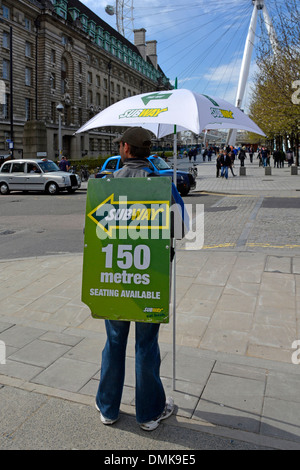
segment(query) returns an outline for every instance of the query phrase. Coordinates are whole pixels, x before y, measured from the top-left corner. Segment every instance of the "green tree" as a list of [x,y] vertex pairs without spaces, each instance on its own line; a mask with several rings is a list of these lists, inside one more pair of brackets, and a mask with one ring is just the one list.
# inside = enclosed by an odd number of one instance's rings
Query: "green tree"
[[272,50],[267,34],[263,35],[262,41],[258,53],[258,71],[255,78],[255,82],[250,109],[250,117],[260,126],[267,136],[267,140],[274,142],[276,146],[282,147],[283,142],[286,146],[292,146],[298,155],[300,126],[300,105],[297,101],[295,91],[295,82],[300,79],[300,20],[298,0],[285,0],[278,10],[277,21],[273,23],[276,34],[276,47]]

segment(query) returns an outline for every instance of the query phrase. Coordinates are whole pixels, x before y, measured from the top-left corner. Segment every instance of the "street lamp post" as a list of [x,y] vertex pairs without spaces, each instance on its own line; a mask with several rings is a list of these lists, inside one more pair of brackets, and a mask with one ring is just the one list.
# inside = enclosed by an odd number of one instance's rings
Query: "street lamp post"
[[10,72],[9,70],[10,78],[9,76],[10,82],[10,139],[12,143],[11,154],[13,158],[13,156],[14,150],[13,152],[14,142],[14,124],[13,103],[13,40],[12,42],[13,36],[13,31],[12,27],[7,21],[2,18],[0,18],[0,23],[2,23],[9,26],[10,44],[9,42],[10,52]]
[[[108,106],[110,106],[111,102],[111,70],[112,66],[111,59],[108,64]],[[110,154],[112,155],[112,139],[111,135],[112,129],[111,126],[109,132],[110,132],[109,143]]]
[[58,136],[59,157],[59,161],[61,160],[62,154],[62,137],[61,120],[61,115],[64,108],[62,104],[60,103],[59,103],[56,108],[58,112],[59,119]]

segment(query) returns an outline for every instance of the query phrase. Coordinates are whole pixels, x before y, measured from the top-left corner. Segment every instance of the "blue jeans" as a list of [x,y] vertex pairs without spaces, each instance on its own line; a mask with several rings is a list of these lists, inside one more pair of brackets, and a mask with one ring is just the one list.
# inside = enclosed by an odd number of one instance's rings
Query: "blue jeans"
[[[136,361],[135,367],[136,377],[136,419],[139,424],[156,419],[163,411],[165,406],[166,398],[164,390],[159,374],[161,360],[158,339],[159,328],[160,324],[156,323],[149,323],[135,322],[135,334],[136,341],[135,345]],[[96,397],[96,402],[103,416],[113,420],[118,418],[124,382],[127,339],[129,334],[130,322],[126,321],[105,320],[107,335],[107,340],[102,353],[102,361],[99,387]]]
[[227,180],[228,176],[228,167],[226,166],[222,166],[221,171],[221,177],[222,177],[224,176],[224,172],[225,172],[225,177]]

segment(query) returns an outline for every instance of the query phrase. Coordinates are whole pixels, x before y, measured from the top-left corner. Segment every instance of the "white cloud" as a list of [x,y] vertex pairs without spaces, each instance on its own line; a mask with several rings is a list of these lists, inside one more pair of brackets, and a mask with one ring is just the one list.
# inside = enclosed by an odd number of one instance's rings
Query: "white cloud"
[[241,65],[241,60],[234,60],[229,63],[220,65],[220,66],[211,68],[204,74],[203,78],[209,80],[213,82],[218,82],[223,81],[229,83],[237,82],[239,76]]

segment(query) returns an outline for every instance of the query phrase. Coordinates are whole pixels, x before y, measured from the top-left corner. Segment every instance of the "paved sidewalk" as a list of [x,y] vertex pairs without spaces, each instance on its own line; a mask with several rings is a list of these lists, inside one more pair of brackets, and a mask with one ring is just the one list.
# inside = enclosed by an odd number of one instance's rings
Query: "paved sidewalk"
[[[198,170],[197,189],[201,191],[205,191],[229,194],[249,194],[258,193],[267,196],[274,196],[279,190],[281,196],[292,197],[300,197],[300,194],[296,192],[300,190],[300,166],[298,169],[298,175],[291,175],[291,167],[287,166],[287,162],[283,168],[273,168],[273,160],[271,157],[271,166],[267,168],[267,172],[271,171],[271,175],[265,175],[266,171],[264,167],[259,167],[258,160],[254,157],[252,165],[248,159],[245,160],[245,166],[246,176],[240,176],[240,162],[235,159],[235,166],[233,170],[236,176],[234,178],[229,170],[228,175],[228,179],[222,178],[216,178],[216,171],[215,158],[210,162],[202,162],[202,158],[198,154],[196,162]],[[185,157],[184,159],[178,159],[178,169],[193,166],[194,162],[189,163]],[[170,159],[171,164],[174,159]]]
[[[300,408],[299,404],[300,366],[292,363],[292,356],[298,360],[297,351],[293,344],[300,336],[298,321],[300,313],[300,252],[295,243],[289,249],[285,244],[278,247],[250,246],[251,230],[263,207],[250,204],[241,219],[241,231],[231,246],[205,245],[203,250],[187,251],[181,243],[177,250],[176,309],[176,382],[173,391],[172,318],[169,325],[162,325],[160,337],[162,360],[161,372],[166,391],[175,397],[176,413],[150,434],[138,429],[134,416],[134,334],[130,334],[127,355],[127,366],[121,418],[113,427],[103,427],[94,406],[94,398],[98,385],[101,351],[105,342],[104,321],[91,318],[89,310],[80,300],[82,258],[80,254],[0,261],[0,339],[6,347],[6,364],[0,364],[0,449],[15,449],[191,450],[204,449],[300,449]],[[214,162],[198,165],[197,191],[223,193],[227,206],[230,195],[251,196],[259,201],[261,197],[299,198],[300,176],[293,176],[284,169],[274,169],[272,176],[266,177],[256,165],[248,169],[246,177],[231,177],[226,181],[215,178]],[[297,210],[292,215],[299,234],[299,214]],[[225,233],[235,223],[224,218]]]

